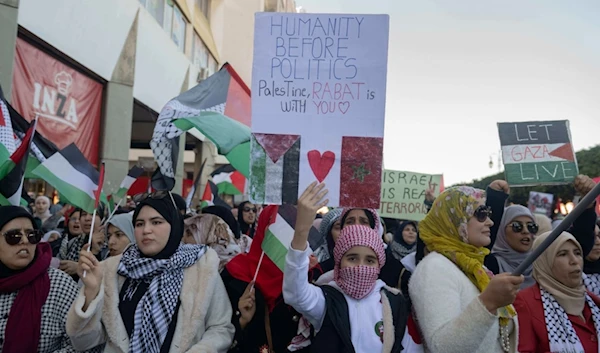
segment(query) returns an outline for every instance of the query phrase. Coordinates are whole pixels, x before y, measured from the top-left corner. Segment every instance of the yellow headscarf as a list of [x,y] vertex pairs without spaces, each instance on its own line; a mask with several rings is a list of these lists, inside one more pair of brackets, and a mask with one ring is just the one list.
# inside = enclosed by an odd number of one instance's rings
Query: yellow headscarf
[[[480,292],[484,291],[491,280],[483,265],[485,256],[491,252],[486,248],[474,246],[468,243],[467,224],[478,206],[478,202],[485,197],[485,192],[482,190],[464,186],[448,188],[438,196],[429,212],[423,221],[419,223],[419,236],[426,246],[428,251],[442,254],[459,267]],[[510,319],[516,315],[515,308],[511,305],[498,310],[501,324],[506,325]]]

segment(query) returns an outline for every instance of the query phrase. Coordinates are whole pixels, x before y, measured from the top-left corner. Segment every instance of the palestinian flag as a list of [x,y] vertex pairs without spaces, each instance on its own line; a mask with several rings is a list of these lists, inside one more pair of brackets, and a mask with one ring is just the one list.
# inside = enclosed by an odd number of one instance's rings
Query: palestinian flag
[[[9,121],[11,126],[12,134],[8,134],[9,129],[3,129],[0,123],[0,143],[8,147],[9,155],[15,150],[24,138],[31,124],[14,109],[6,100],[0,86],[0,105],[5,126],[9,126]],[[50,141],[45,138],[37,131],[33,137],[30,149],[31,153],[36,158],[28,158],[27,163],[25,178],[38,178],[32,172],[38,165],[58,151],[58,148]],[[9,136],[13,136],[14,149],[12,149],[10,140]],[[2,153],[0,150],[0,158]]]
[[129,171],[127,175],[122,182],[119,189],[115,194],[116,197],[122,198],[126,196],[129,189],[138,177],[142,175],[144,171],[144,169],[140,167],[136,166],[133,166]]
[[218,188],[213,182],[209,180],[206,185],[204,193],[201,200],[201,208],[214,205],[221,206],[231,209],[231,207],[223,200],[219,197]]
[[101,198],[105,199],[105,196],[99,195],[101,191],[101,174],[88,161],[74,143],[56,153],[39,165],[32,173],[43,179],[51,185],[73,205],[82,209],[87,212],[92,213],[96,207],[97,203],[97,199]]
[[251,202],[261,204],[280,204],[284,203],[295,204],[298,196],[298,188],[300,152],[300,135],[283,135],[254,133],[251,140],[250,177],[250,185],[249,190]]
[[542,185],[571,183],[579,173],[578,167],[571,139],[569,123],[566,119],[562,121],[548,121],[505,123],[498,124],[505,173],[507,182],[512,186]]
[[237,195],[244,194],[246,182],[246,178],[238,171],[229,164],[218,168],[211,174],[212,180],[217,186],[220,194]]
[[153,178],[153,188],[172,190],[174,184],[175,166],[177,165],[179,136],[186,131],[204,141],[203,135],[215,144],[219,153],[226,156],[234,166],[247,163],[248,156],[238,152],[236,148],[241,144],[250,140],[250,91],[232,67],[226,63],[219,71],[189,90],[174,98],[165,105],[160,114],[156,123],[150,145],[158,165],[157,172]]
[[0,101],[0,161],[6,161],[16,149],[15,139],[15,135],[13,131],[12,124],[9,113],[8,106],[1,98]]
[[29,153],[35,131],[37,120],[35,120],[27,132],[24,139],[20,145],[9,158],[0,165],[0,192],[7,200],[12,205],[17,206],[21,204],[21,197],[23,189],[23,181]]
[[[294,227],[296,223],[297,209],[292,205],[285,204],[278,206],[277,215],[271,221],[272,223],[267,227],[261,247],[264,252],[279,269],[283,272],[285,267],[285,258],[292,241],[294,234]],[[308,240],[311,249],[316,249],[324,242],[324,238],[316,228],[311,227]]]

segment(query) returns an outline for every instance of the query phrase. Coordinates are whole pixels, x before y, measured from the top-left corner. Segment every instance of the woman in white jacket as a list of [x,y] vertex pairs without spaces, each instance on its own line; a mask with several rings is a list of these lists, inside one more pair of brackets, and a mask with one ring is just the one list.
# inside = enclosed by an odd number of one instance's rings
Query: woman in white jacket
[[378,279],[379,271],[386,261],[383,241],[377,230],[364,225],[348,225],[343,228],[334,249],[334,280],[326,286],[318,287],[308,283],[308,273],[310,249],[306,240],[317,210],[327,204],[328,200],[322,201],[327,192],[322,184],[317,186],[316,182],[311,184],[298,200],[298,211],[294,236],[286,258],[283,287],[283,294],[285,302],[307,318],[314,328],[316,333],[311,345],[311,352],[339,353],[353,351],[359,353],[376,352],[393,353],[422,352],[422,347],[413,341],[406,328],[408,317],[408,302],[398,291],[385,286],[384,282]]
[[[123,254],[100,262],[84,248],[80,255],[78,271],[85,285],[70,310],[67,321],[67,331],[76,349],[80,350],[106,343],[106,352],[134,353],[185,352],[226,352],[232,341],[234,329],[230,321],[232,310],[227,294],[218,272],[219,259],[213,250],[201,245],[182,245],[183,219],[175,207],[168,193],[154,193],[141,202],[136,209],[133,218],[136,243],[128,248]],[[86,277],[81,276],[87,270]]]
[[467,187],[457,187],[445,190],[435,201],[433,206],[425,218],[420,224],[420,237],[425,244],[429,253],[418,265],[410,280],[409,291],[413,306],[425,343],[425,349],[430,352],[459,353],[477,353],[516,352],[518,331],[515,311],[512,305],[524,277],[502,274],[495,276],[483,266],[484,257],[490,252],[486,247],[490,242],[491,228],[493,223],[489,217],[491,212],[485,204],[485,191]]

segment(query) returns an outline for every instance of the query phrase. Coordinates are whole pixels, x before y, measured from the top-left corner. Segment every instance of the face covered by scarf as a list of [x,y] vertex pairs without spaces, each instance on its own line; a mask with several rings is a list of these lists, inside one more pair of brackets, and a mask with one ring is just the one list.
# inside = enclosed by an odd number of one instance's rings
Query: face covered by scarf
[[[500,273],[508,272],[511,273],[520,265],[531,252],[531,250],[527,252],[523,253],[515,251],[508,243],[506,237],[507,237],[506,230],[507,226],[515,219],[522,216],[527,217],[533,222],[535,222],[535,218],[529,209],[521,205],[513,205],[505,208],[502,219],[500,223],[495,242],[492,251],[499,265]],[[533,266],[529,266],[523,273],[525,280],[521,287],[521,289],[527,288],[534,284],[535,280],[531,277]]]
[[[367,296],[372,290],[375,285],[381,269],[385,264],[386,259],[383,241],[377,231],[366,226],[362,225],[350,225],[343,228],[334,250],[335,267],[334,268],[334,279],[336,283],[345,294],[355,299],[361,299]],[[377,267],[362,265],[355,266],[341,267],[342,258],[350,249],[357,246],[367,247],[373,250],[378,259],[379,263]]]
[[[127,278],[129,284],[119,305],[123,321],[127,320],[134,325],[129,348],[130,352],[156,352],[160,351],[166,336],[178,302],[183,282],[184,269],[195,264],[206,251],[206,247],[202,245],[181,244],[183,232],[183,217],[174,206],[169,196],[159,199],[147,198],[138,205],[133,216],[134,226],[140,212],[145,207],[154,208],[171,227],[168,241],[164,248],[155,256],[149,257],[141,253],[137,245],[130,246],[123,254],[117,270],[118,274]],[[139,303],[127,302],[126,298],[139,298]],[[138,295],[137,290],[145,290],[142,296]],[[129,314],[133,311],[134,315]]]
[[192,236],[196,243],[206,245],[216,251],[220,260],[219,271],[234,257],[242,252],[242,251],[229,227],[225,221],[219,217],[209,214],[201,214],[188,218],[184,221],[186,237]]
[[[490,276],[483,265],[485,256],[489,254],[489,250],[483,247],[477,247],[468,243],[467,224],[469,220],[473,215],[480,202],[485,196],[485,191],[469,187],[461,186],[447,189],[437,197],[431,209],[423,221],[419,225],[420,237],[430,252],[436,252],[446,257],[458,267],[482,293],[490,282]],[[511,304],[498,310],[501,325],[508,325],[509,319],[517,315]]]

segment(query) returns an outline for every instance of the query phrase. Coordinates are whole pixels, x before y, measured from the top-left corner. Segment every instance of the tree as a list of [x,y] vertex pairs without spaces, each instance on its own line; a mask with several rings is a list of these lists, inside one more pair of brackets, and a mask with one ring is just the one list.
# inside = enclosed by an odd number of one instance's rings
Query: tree
[[[553,194],[555,198],[560,198],[565,202],[572,201],[575,195],[575,192],[571,184],[567,185],[546,186],[522,187],[515,187],[511,188],[511,193],[509,201],[518,204],[526,205],[528,201],[530,191],[535,191]],[[576,152],[576,156],[578,163],[580,173],[593,178],[600,176],[600,144],[589,149]],[[467,185],[481,189],[485,189],[493,180],[504,179],[504,173],[499,173],[475,181]]]

